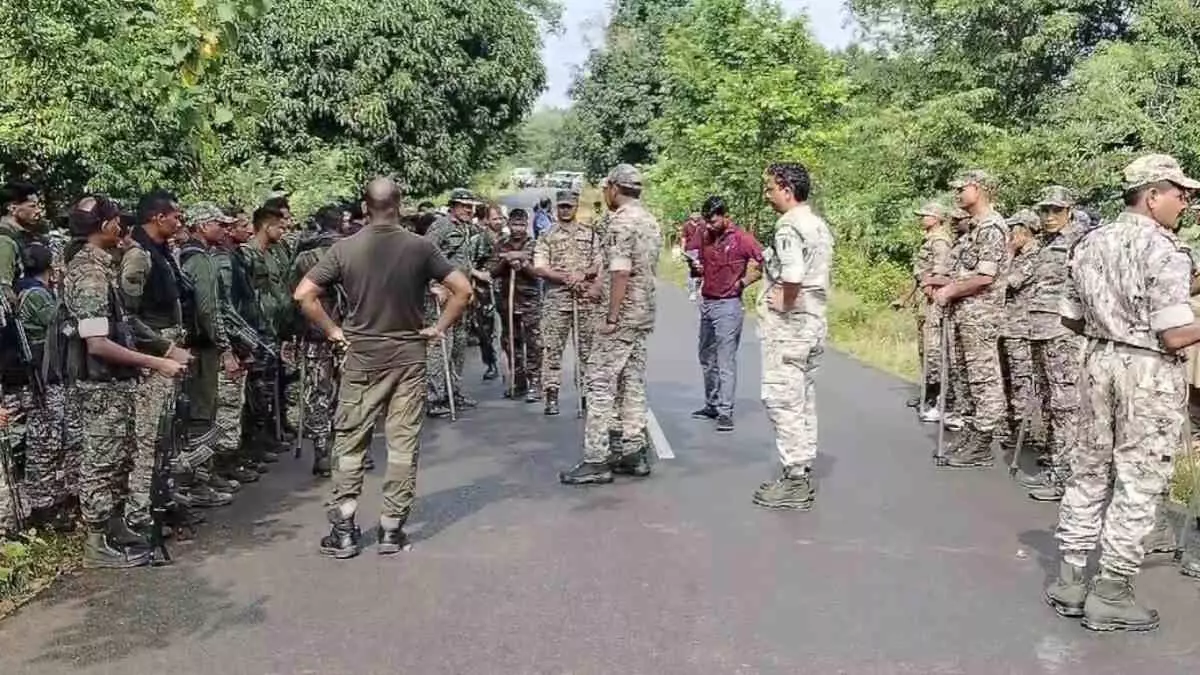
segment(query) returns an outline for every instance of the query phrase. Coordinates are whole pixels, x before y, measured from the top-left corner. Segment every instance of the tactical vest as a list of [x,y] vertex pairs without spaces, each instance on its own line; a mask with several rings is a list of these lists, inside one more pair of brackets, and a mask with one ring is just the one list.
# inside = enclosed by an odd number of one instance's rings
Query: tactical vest
[[195,296],[195,289],[192,282],[183,271],[183,267],[189,259],[198,254],[207,254],[207,248],[189,241],[181,249],[179,253],[179,269],[180,304],[182,312],[183,324],[187,338],[185,343],[188,347],[203,348],[214,346],[210,336],[204,335],[200,329],[200,325]]
[[[96,382],[106,382],[131,380],[138,378],[139,372],[135,367],[113,365],[90,354],[85,340],[79,336],[76,323],[67,317],[65,303],[59,303],[59,312],[66,326],[67,342],[65,375],[68,383],[77,381]],[[108,285],[108,292],[109,340],[129,350],[136,351],[132,330],[126,321],[124,309],[114,287]]]

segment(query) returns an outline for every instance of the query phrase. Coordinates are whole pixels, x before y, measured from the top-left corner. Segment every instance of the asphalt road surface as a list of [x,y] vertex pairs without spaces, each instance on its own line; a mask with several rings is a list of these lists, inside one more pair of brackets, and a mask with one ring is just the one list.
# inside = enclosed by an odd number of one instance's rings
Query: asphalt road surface
[[[742,353],[738,429],[722,436],[687,416],[702,398],[694,352],[695,310],[680,291],[664,284],[649,370],[651,405],[676,458],[658,462],[653,478],[588,489],[559,486],[555,473],[577,459],[582,434],[570,388],[564,392],[562,417],[544,418],[537,407],[501,400],[501,384],[481,384],[474,351],[468,383],[481,405],[454,424],[440,420],[427,425],[410,553],[384,558],[370,549],[353,561],[335,562],[317,555],[325,488],[306,475],[307,462],[289,460],[214,518],[197,543],[175,546],[176,566],[128,573],[83,573],[60,584],[0,625],[0,674],[46,674],[499,674],[665,674],[1195,673],[1200,666],[1200,596],[1166,561],[1152,562],[1139,580],[1139,593],[1163,615],[1163,628],[1149,635],[1093,634],[1055,615],[1041,600],[1042,586],[1055,565],[1052,533],[1056,508],[1027,500],[1000,468],[983,472],[937,470],[929,462],[932,428],[919,426],[902,404],[909,392],[901,382],[834,353],[827,354],[818,384],[822,450],[819,501],[810,513],[762,511],[749,502],[754,487],[777,471],[767,424],[758,400],[759,357],[754,325],[748,322]],[[379,473],[371,477],[361,515],[368,525],[377,511]]]

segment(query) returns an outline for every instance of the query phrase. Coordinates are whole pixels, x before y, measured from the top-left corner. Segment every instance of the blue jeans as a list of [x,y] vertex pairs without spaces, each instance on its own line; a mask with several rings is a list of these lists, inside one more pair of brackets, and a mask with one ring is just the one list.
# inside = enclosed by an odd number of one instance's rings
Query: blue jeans
[[706,405],[714,409],[721,415],[732,415],[736,393],[737,373],[737,354],[740,343],[743,323],[743,310],[740,298],[723,299],[703,299],[700,306],[699,357],[703,375]]

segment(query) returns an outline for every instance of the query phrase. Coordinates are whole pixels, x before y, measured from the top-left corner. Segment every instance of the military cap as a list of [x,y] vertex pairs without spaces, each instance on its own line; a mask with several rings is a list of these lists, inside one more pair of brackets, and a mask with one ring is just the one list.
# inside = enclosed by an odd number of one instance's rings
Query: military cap
[[945,207],[941,204],[936,202],[927,202],[918,209],[914,211],[915,215],[920,216],[929,216],[936,217],[940,219],[944,219],[947,216]]
[[1200,189],[1200,182],[1185,175],[1177,160],[1171,156],[1162,154],[1152,154],[1137,158],[1124,169],[1124,187],[1126,191],[1153,183],[1166,181],[1188,190]]
[[956,208],[950,213],[949,217],[951,220],[958,221],[965,220],[971,218],[971,216],[968,212],[961,208]]
[[1013,214],[1005,220],[1009,227],[1022,226],[1035,233],[1040,231],[1041,227],[1040,218],[1031,209],[1023,209]]
[[457,188],[452,191],[448,200],[450,204],[478,204],[483,202],[474,193],[467,189],[463,188]]
[[960,173],[950,184],[951,188],[958,189],[974,184],[989,192],[994,192],[997,186],[997,182],[992,176],[982,169],[972,169]]
[[217,204],[210,202],[200,202],[185,209],[184,218],[188,226],[193,228],[206,223],[215,222],[222,224],[233,224],[237,219],[226,214]]
[[640,172],[637,168],[629,164],[623,163],[617,165],[611,170],[606,179],[606,184],[610,184],[622,187],[635,188],[642,188],[642,177]]
[[1038,208],[1043,207],[1070,208],[1076,204],[1074,197],[1069,189],[1065,187],[1056,185],[1045,188],[1041,193],[1038,201],[1034,206]]
[[556,205],[560,205],[567,204],[573,206],[578,206],[579,202],[579,195],[572,191],[566,190],[559,190],[556,195]]

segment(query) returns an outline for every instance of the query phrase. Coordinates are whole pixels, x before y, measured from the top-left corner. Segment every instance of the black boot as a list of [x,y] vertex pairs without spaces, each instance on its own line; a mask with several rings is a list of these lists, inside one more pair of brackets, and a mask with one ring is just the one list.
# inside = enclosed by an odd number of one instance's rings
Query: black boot
[[994,465],[994,458],[991,447],[992,443],[992,433],[968,429],[964,434],[962,441],[946,458],[945,466],[953,468],[987,468]]
[[555,389],[547,389],[545,393],[545,405],[544,414],[548,416],[555,416],[560,414],[558,395],[558,391]]
[[320,541],[320,551],[322,555],[338,559],[349,559],[358,555],[361,551],[361,532],[355,523],[354,516],[344,517],[337,508],[328,510],[327,516],[331,524],[331,531]]
[[113,514],[109,520],[107,533],[109,541],[121,547],[149,550],[150,546],[149,528],[145,527],[134,530],[129,525],[118,508],[118,512]]
[[651,475],[651,467],[649,462],[647,449],[644,448],[636,452],[624,455],[616,454],[610,456],[609,465],[613,474],[637,477],[645,477]]
[[107,532],[107,526],[103,524],[94,524],[89,526],[89,531],[84,544],[83,557],[83,564],[85,568],[94,569],[127,569],[149,565],[151,561],[150,551],[135,548],[127,549],[112,541]]
[[561,483],[569,485],[606,484],[613,482],[613,474],[607,462],[594,463],[580,462],[571,469],[559,474]]
[[449,416],[451,411],[447,401],[443,400],[429,403],[427,409],[427,416],[434,418],[443,418]]
[[485,381],[491,381],[497,379],[499,375],[498,369],[495,363],[487,364],[487,368],[485,372],[481,378]]
[[381,555],[388,555],[411,550],[411,545],[407,537],[402,528],[387,529],[381,524],[378,530],[378,553]]

